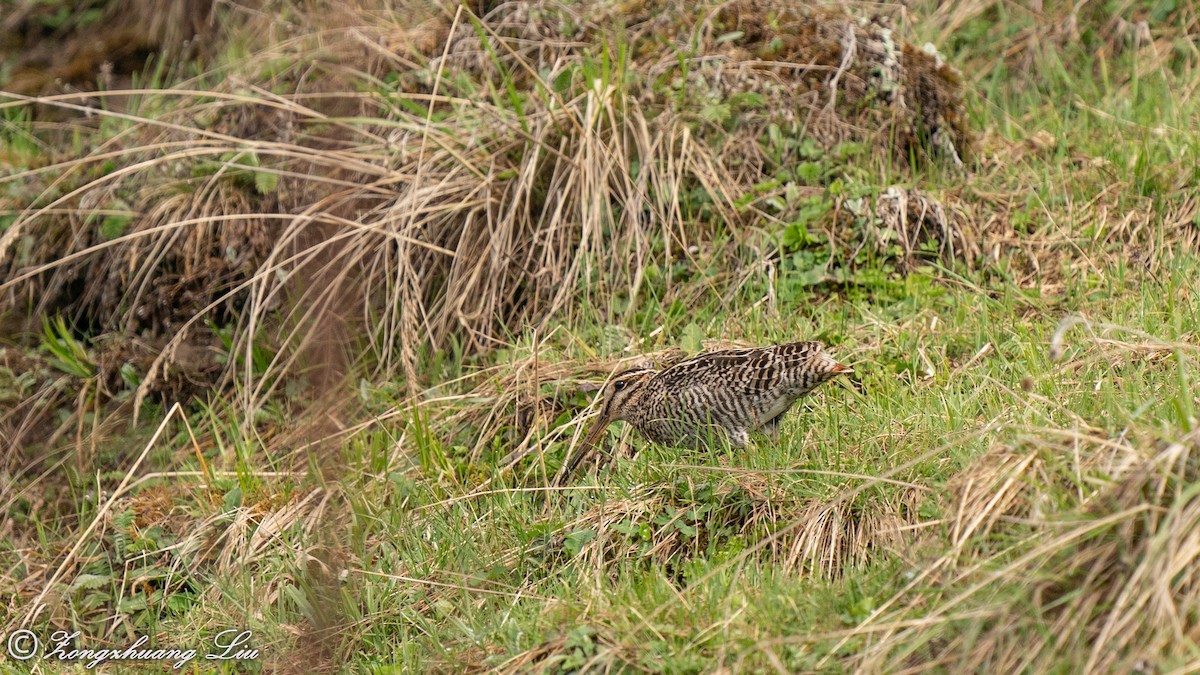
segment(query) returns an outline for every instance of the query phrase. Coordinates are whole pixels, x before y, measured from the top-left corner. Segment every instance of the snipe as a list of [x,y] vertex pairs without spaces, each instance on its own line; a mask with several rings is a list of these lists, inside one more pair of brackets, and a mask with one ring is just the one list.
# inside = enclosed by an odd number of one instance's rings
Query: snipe
[[748,444],[751,431],[760,430],[777,442],[782,417],[796,401],[838,374],[850,372],[850,368],[838,362],[817,342],[799,342],[759,348],[716,351],[691,358],[660,371],[647,368],[628,370],[615,375],[605,388],[600,414],[574,456],[565,464],[559,476],[559,482],[566,480],[583,458],[589,454],[610,423],[621,420],[628,422],[649,439],[660,444],[683,447],[705,447],[713,440],[722,439],[738,449]]

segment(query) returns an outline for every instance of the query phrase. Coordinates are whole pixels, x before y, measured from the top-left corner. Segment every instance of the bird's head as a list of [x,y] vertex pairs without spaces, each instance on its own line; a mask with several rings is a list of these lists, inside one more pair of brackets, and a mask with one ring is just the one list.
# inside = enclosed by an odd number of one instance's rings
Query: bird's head
[[638,368],[617,373],[604,387],[600,412],[584,441],[585,447],[597,441],[611,422],[628,419],[631,411],[637,405],[646,384],[658,371],[647,368]]

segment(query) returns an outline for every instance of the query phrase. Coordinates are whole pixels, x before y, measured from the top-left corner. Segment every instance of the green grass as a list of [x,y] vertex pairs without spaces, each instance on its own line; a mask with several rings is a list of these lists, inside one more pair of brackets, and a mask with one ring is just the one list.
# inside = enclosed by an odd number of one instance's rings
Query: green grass
[[[24,295],[5,310],[38,321],[0,345],[0,402],[25,406],[0,415],[0,431],[42,439],[2,455],[0,630],[81,630],[80,646],[124,646],[143,633],[165,646],[198,646],[228,627],[251,629],[260,660],[220,666],[221,673],[245,670],[787,672],[815,671],[1190,672],[1200,663],[1200,332],[1200,216],[1194,11],[1155,1],[1078,16],[1083,47],[1055,32],[1069,10],[1047,1],[1048,21],[1002,2],[957,2],[944,11],[920,3],[904,37],[932,41],[963,72],[970,126],[981,138],[970,174],[896,157],[891,148],[851,141],[823,149],[797,127],[768,123],[771,104],[744,92],[723,101],[690,52],[654,69],[636,61],[664,44],[617,40],[530,74],[492,44],[479,58],[501,74],[431,73],[426,62],[354,79],[366,111],[307,118],[308,130],[351,129],[298,166],[279,159],[309,148],[269,137],[253,149],[224,138],[193,164],[156,165],[158,135],[120,146],[163,119],[214,134],[203,121],[226,110],[206,100],[138,94],[144,111],[69,134],[38,126],[20,105],[4,109],[0,233],[54,215],[37,209],[76,189],[100,191],[101,201],[62,209],[108,242],[137,231],[143,206],[164,226],[188,216],[195,232],[216,232],[204,209],[292,218],[281,200],[308,187],[294,175],[317,166],[322,189],[350,190],[350,173],[379,160],[363,213],[410,213],[379,196],[426,169],[447,185],[487,180],[516,203],[559,193],[604,193],[604,209],[578,211],[598,246],[546,282],[567,299],[555,313],[505,322],[501,302],[421,304],[437,316],[419,324],[392,251],[350,258],[314,248],[332,270],[362,270],[365,287],[383,288],[384,302],[363,306],[373,332],[342,339],[341,326],[303,315],[311,307],[358,311],[321,273],[274,287],[290,270],[276,259],[256,271],[254,303],[195,324],[213,339],[196,351],[225,375],[200,391],[111,344],[153,340],[127,296],[111,324],[73,324]],[[819,338],[854,374],[826,385],[787,417],[778,446],[762,439],[744,451],[690,452],[650,445],[620,423],[604,439],[614,458],[557,489],[549,484],[583,429],[594,383],[629,361],[731,341],[753,345]],[[896,185],[946,209],[944,239],[906,243],[867,206]],[[243,67],[254,42],[235,35],[216,62],[288,93],[286,48]],[[678,113],[694,147],[642,146],[611,131]],[[422,206],[425,229],[463,218],[476,194],[465,188]],[[1118,10],[1154,16],[1154,44],[1134,50],[1109,20]],[[116,170],[142,177],[140,162],[182,180],[139,191],[102,182]],[[50,137],[71,158],[102,147],[122,149],[94,176],[73,160],[44,159]],[[596,125],[597,146],[582,145],[545,112],[562,108]],[[386,164],[407,130],[436,161]],[[27,230],[12,249],[14,274],[28,274],[40,242]],[[439,106],[400,87],[408,80],[438,82]],[[309,337],[341,345],[328,359],[295,346]],[[323,372],[345,367],[350,385],[321,392]],[[583,102],[612,85],[615,93],[585,119]],[[648,225],[629,228],[629,204],[647,209]],[[218,256],[236,262],[248,243],[234,239]],[[461,257],[487,259],[493,250],[464,243]],[[563,163],[523,163],[528,147]],[[473,268],[508,284],[510,268]],[[534,239],[516,240],[503,255],[523,254]],[[45,165],[48,185],[21,182]],[[956,256],[937,255],[948,239],[963,247]],[[468,21],[475,38],[496,29]],[[172,385],[146,398],[149,382]]]
[[[376,477],[346,486],[356,509],[351,527],[354,556],[394,580],[367,573],[356,582],[356,596],[376,598],[356,636],[382,663],[449,667],[466,657],[481,666],[506,667],[544,652],[553,668],[612,665],[679,672],[724,665],[769,670],[777,658],[787,671],[830,667],[877,645],[875,634],[851,630],[893,620],[937,616],[938,606],[905,608],[917,595],[952,596],[960,585],[905,586],[940,556],[953,555],[984,564],[967,582],[1017,559],[1063,527],[1099,519],[1087,506],[1122,477],[1097,458],[1113,442],[1127,457],[1144,457],[1154,446],[1193,438],[1195,390],[1186,374],[1196,366],[1197,296],[1190,291],[1198,260],[1180,257],[1162,280],[1133,279],[1122,272],[1068,286],[1060,298],[1032,299],[1017,291],[984,294],[960,287],[880,303],[839,301],[789,308],[782,318],[751,325],[749,339],[766,342],[795,337],[803,324],[838,338],[836,353],[856,368],[851,387],[828,386],[785,425],[783,442],[722,455],[684,454],[623,437],[642,451],[560,492],[538,491],[536,481],[492,482],[478,495],[452,479],[433,480],[421,465],[397,472],[382,490]],[[1054,617],[1029,610],[1029,592],[1040,571],[1020,567],[968,599],[925,640],[953,640],[986,633],[998,617],[1025,607],[1024,631],[1049,631]],[[975,490],[992,496],[1003,478],[1017,481],[1022,491],[1011,513],[1040,509],[1042,522],[1013,522],[993,504],[968,503],[966,512],[955,511],[972,478]],[[1031,453],[1033,468],[989,477],[987,457]],[[1067,331],[1061,361],[1049,358],[1051,339],[1062,318],[1079,314],[1096,324]],[[976,516],[992,528],[958,543],[953,537]],[[1070,652],[1055,655],[1043,664],[1081,665]],[[739,337],[744,321],[730,320],[724,334]]]

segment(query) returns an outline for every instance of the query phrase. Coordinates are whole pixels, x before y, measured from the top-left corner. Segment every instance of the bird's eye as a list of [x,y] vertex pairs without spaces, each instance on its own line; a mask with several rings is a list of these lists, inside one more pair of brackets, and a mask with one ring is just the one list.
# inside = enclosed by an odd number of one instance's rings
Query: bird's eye
[[626,381],[618,381],[614,383],[614,391],[620,391],[625,387],[627,383]]

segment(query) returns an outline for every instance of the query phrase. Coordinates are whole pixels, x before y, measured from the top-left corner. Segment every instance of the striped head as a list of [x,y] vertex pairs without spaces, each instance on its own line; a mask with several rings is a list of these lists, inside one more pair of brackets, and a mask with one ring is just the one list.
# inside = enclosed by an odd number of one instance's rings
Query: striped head
[[559,484],[569,478],[579,463],[588,456],[611,422],[621,420],[628,420],[630,415],[642,402],[647,389],[646,385],[658,372],[649,368],[638,368],[622,372],[612,377],[604,388],[600,411],[584,439],[573,456],[569,457],[559,473]]
[[608,423],[628,419],[629,413],[641,398],[645,390],[644,385],[659,372],[649,368],[636,368],[621,372],[614,376],[604,388],[604,400],[601,409],[600,420],[606,419]]
[[583,443],[586,447],[597,441],[609,424],[615,421],[627,420],[640,403],[646,390],[645,385],[659,372],[649,368],[636,368],[616,374],[605,386],[599,414]]

